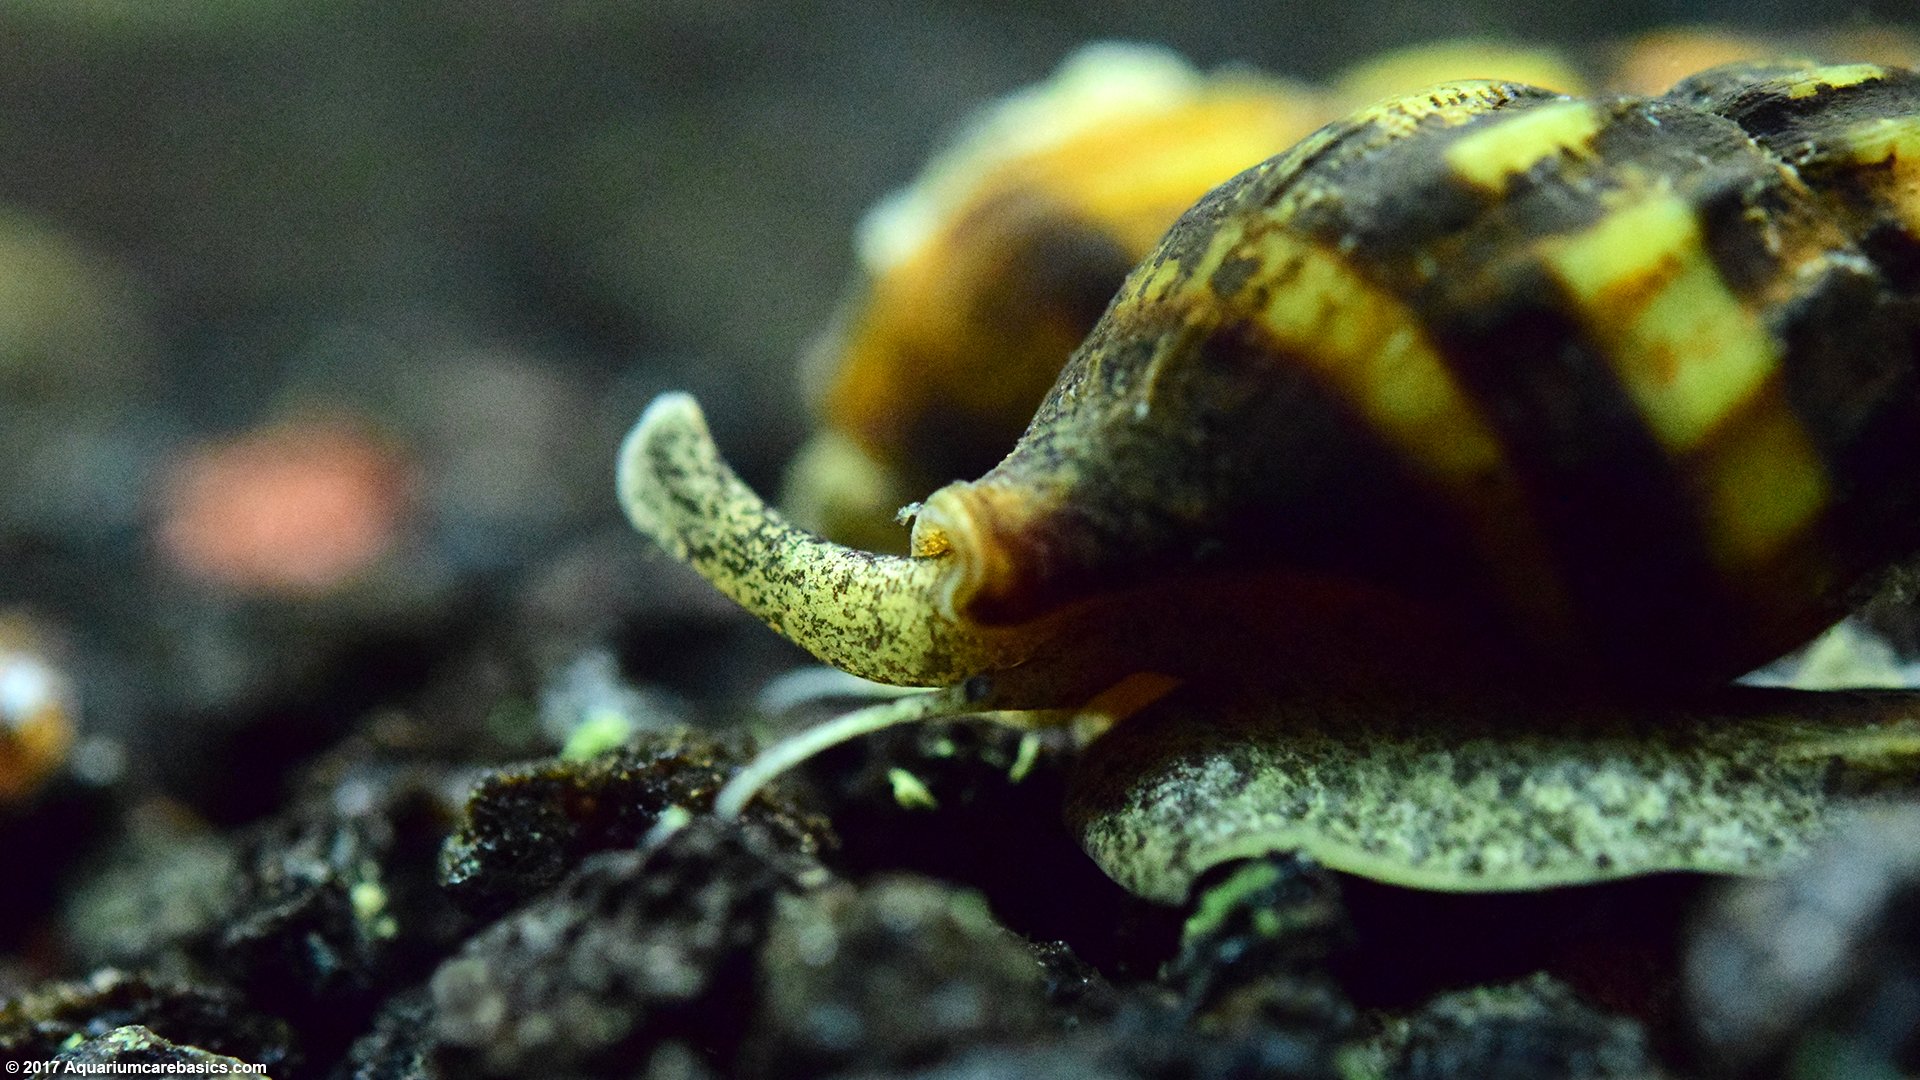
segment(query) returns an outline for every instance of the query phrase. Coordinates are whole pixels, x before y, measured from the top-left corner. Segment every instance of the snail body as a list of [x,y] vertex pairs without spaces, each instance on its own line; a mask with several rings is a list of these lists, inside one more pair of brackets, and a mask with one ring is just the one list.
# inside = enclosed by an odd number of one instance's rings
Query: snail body
[[622,455],[622,496],[635,523],[826,662],[885,683],[938,687],[992,675],[1000,706],[1072,708],[1132,674],[1326,683],[1479,681],[1638,690],[1712,686],[1791,649],[1839,617],[1855,584],[1920,543],[1920,401],[1915,374],[1914,251],[1920,251],[1920,79],[1899,68],[1791,63],[1716,69],[1658,98],[1572,98],[1508,82],[1462,82],[1391,100],[1328,126],[1203,198],[1134,271],[1006,458],[979,480],[945,486],[916,509],[907,557],[878,556],[821,542],[784,523],[725,470],[688,398],[663,398],[641,420]]

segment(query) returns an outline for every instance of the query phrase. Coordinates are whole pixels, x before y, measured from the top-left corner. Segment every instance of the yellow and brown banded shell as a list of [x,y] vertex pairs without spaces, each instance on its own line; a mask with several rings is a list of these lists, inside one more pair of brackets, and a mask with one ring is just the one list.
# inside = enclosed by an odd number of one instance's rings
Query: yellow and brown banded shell
[[783,502],[799,523],[837,540],[879,550],[900,550],[896,511],[948,480],[979,474],[1001,457],[1130,268],[1189,203],[1215,184],[1341,113],[1426,86],[1472,78],[1514,82],[1577,95],[1590,86],[1657,96],[1687,74],[1724,64],[1783,55],[1855,57],[1877,63],[1911,63],[1917,52],[1912,36],[1875,26],[1766,37],[1710,27],[1676,27],[1574,54],[1500,40],[1452,39],[1411,46],[1357,63],[1332,78],[1325,90],[1233,72],[1203,76],[1163,49],[1112,44],[1088,47],[1047,82],[1017,93],[981,114],[969,136],[937,158],[920,179],[876,208],[861,229],[862,279],[805,366],[821,427],[792,464]]
[[[1336,123],[1208,196],[1137,271],[1063,375],[1015,452],[979,481],[944,488],[926,501],[915,528],[915,549],[956,551],[943,606],[958,620],[1018,626],[1094,603],[1138,611],[1141,593],[1177,580],[1239,596],[1304,590],[1318,602],[1399,606],[1395,623],[1525,660],[1526,668],[1608,684],[1651,685],[1723,681],[1803,641],[1842,613],[1847,588],[1915,544],[1916,427],[1911,322],[1899,266],[1874,258],[1900,205],[1892,190],[1815,176],[1756,143],[1734,118],[1702,105],[1702,83],[1661,99],[1574,99],[1508,83],[1463,83],[1396,100]],[[1912,75],[1887,69],[1795,73],[1781,100],[1902,94]],[[1354,632],[1347,644],[1367,654],[1373,627],[1324,620],[1310,633]],[[1152,661],[1177,674],[1206,660],[1160,656]],[[1397,668],[1401,641],[1378,639]]]
[[[735,490],[672,457],[717,461],[688,402],[653,411],[629,442],[622,483],[633,518],[829,661],[884,682],[949,686],[966,674],[1016,673],[1036,704],[1069,704],[1130,674],[1385,678],[1417,683],[1444,669],[1617,689],[1714,685],[1799,645],[1843,613],[1849,587],[1920,544],[1920,419],[1913,366],[1910,188],[1902,154],[1915,115],[1914,76],[1900,68],[1785,66],[1708,72],[1661,98],[1573,98],[1518,84],[1467,81],[1395,99],[1337,122],[1219,188],[1186,214],[1136,271],[1056,383],[1011,455],[979,480],[945,486],[919,507],[906,560],[845,552],[756,524],[760,512],[686,489]],[[753,570],[739,543],[747,532],[771,569]]]
[[1576,91],[1582,83],[1572,67],[1548,50],[1489,41],[1449,41],[1393,53],[1356,67],[1326,92],[1237,70],[1202,75],[1166,49],[1106,43],[1079,51],[1046,83],[1018,92],[984,112],[968,135],[934,161],[923,176],[872,211],[860,230],[861,281],[808,360],[806,378],[822,427],[793,463],[783,501],[799,523],[843,542],[899,551],[896,510],[949,480],[978,475],[1003,455],[1130,270],[1182,212],[1208,190],[1355,105],[1453,77],[1498,77]]

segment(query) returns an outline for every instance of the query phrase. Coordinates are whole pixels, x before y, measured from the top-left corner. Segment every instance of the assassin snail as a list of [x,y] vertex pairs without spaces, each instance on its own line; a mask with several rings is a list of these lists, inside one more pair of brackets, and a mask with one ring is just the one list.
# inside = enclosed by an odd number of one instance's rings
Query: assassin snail
[[[1508,81],[1459,81],[1395,98],[1332,123],[1204,196],[1132,272],[1006,457],[979,479],[946,485],[914,508],[908,555],[881,555],[835,545],[788,524],[725,467],[691,398],[667,394],[650,406],[621,450],[619,492],[634,525],[823,661],[878,682],[943,689],[865,710],[857,723],[775,754],[769,770],[849,731],[945,712],[1017,710],[1034,723],[1085,710],[1132,713],[1180,683],[1312,690],[1362,685],[1459,700],[1490,686],[1586,700],[1656,700],[1717,685],[1804,642],[1844,613],[1856,588],[1920,546],[1920,310],[1920,76],[1893,66],[1785,61],[1713,68],[1658,96],[1568,96]],[[737,810],[765,769],[724,798]]]

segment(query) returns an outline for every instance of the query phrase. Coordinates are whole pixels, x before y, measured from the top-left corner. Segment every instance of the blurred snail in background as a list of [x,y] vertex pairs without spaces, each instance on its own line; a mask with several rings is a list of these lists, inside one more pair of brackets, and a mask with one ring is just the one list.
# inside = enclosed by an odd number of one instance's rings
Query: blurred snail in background
[[1240,71],[1202,75],[1166,49],[1108,43],[1083,48],[1050,79],[984,109],[911,186],[892,195],[868,214],[857,235],[863,277],[807,363],[808,392],[824,426],[792,466],[783,502],[802,524],[845,542],[898,549],[897,508],[951,478],[976,475],[1003,455],[1125,276],[1178,215],[1207,190],[1330,118],[1319,94],[1302,85]]
[[1462,81],[1400,96],[1331,124],[1222,185],[1186,212],[1130,275],[1005,458],[978,480],[949,483],[913,509],[908,555],[887,556],[841,547],[795,528],[742,485],[721,460],[690,397],[665,395],[648,408],[620,453],[620,497],[636,527],[826,663],[883,683],[944,688],[865,709],[773,749],[722,793],[720,809],[737,813],[763,779],[823,745],[906,719],[990,710],[1038,724],[1089,711],[1125,717],[1182,684],[1249,687],[1278,701],[1361,686],[1458,708],[1480,695],[1660,703],[1713,687],[1804,642],[1845,612],[1852,590],[1920,545],[1920,384],[1915,370],[1920,251],[1920,78],[1900,68],[1789,61],[1714,68],[1658,97],[1574,97],[1510,81]]

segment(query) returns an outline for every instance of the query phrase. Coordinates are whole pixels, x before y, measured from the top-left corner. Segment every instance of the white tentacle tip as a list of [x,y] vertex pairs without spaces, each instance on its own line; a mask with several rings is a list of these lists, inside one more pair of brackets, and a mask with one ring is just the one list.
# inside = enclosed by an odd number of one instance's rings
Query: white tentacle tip
[[686,392],[673,391],[659,394],[642,413],[622,443],[617,459],[616,480],[621,505],[636,529],[664,544],[669,531],[660,511],[665,483],[658,464],[675,443],[712,441],[703,414],[695,398]]
[[702,412],[698,403],[692,394],[684,391],[667,391],[658,394],[642,413],[635,427],[636,432],[661,424],[672,424],[691,425],[704,430],[705,426]]

